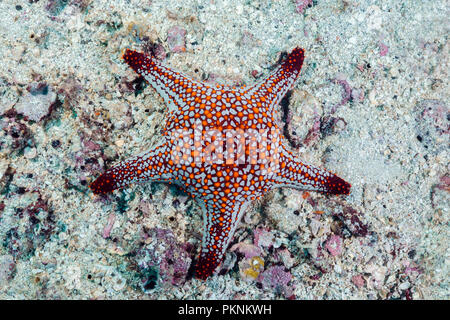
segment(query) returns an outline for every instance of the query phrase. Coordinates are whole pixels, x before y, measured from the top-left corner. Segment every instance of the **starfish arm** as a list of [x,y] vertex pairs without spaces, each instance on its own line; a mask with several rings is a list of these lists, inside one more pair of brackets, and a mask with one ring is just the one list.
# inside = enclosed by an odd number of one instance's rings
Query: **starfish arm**
[[206,87],[201,83],[193,80],[182,74],[167,67],[161,62],[151,56],[146,55],[142,53],[127,49],[123,56],[124,61],[137,73],[143,77],[159,94],[169,106],[169,109],[173,111],[178,107],[184,105],[188,102],[196,98],[193,92],[201,90]]
[[271,110],[278,105],[287,92],[292,89],[300,73],[304,59],[304,49],[296,47],[271,74],[261,82],[253,87],[250,92],[256,94],[254,95],[265,97],[265,100],[268,101],[268,109]]
[[89,185],[94,194],[107,193],[119,188],[122,188],[136,182],[153,181],[170,181],[173,179],[172,172],[168,165],[170,158],[170,152],[167,151],[167,147],[168,143],[166,142],[145,152],[121,162],[106,171],[93,182]]
[[336,175],[326,170],[318,168],[308,164],[303,163],[302,161],[296,158],[290,152],[284,151],[280,158],[280,169],[274,177],[274,183],[273,187],[290,187],[302,190],[318,191],[329,194],[344,194],[348,195],[350,192],[351,185]]
[[[237,226],[250,202],[244,201],[231,200],[232,205],[229,205],[230,200],[224,201],[220,200],[218,201],[206,201],[201,204],[203,211],[203,234],[202,247],[196,269],[196,277],[203,280],[209,277],[216,269],[224,259],[225,252],[229,245],[235,232]],[[228,205],[225,209],[221,204]]]

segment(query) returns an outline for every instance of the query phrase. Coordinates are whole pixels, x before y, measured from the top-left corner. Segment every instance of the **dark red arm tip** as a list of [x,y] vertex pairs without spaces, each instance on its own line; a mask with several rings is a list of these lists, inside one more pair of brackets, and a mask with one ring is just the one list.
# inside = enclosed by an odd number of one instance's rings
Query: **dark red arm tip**
[[200,257],[196,267],[195,275],[197,279],[205,280],[214,273],[215,270],[221,262],[221,260],[217,260],[213,255],[208,255],[205,257]]
[[95,195],[96,194],[102,194],[110,192],[117,188],[116,185],[115,180],[110,173],[105,173],[100,176],[93,182],[91,183],[89,187]]
[[286,57],[286,58],[282,63],[283,68],[287,71],[289,72],[296,71],[294,70],[300,71],[302,67],[304,59],[304,53],[305,53],[304,49],[297,47]]
[[124,60],[135,72],[139,73],[138,70],[143,68],[143,66],[145,66],[150,63],[151,59],[152,58],[148,56],[143,53],[128,49],[126,49],[122,57]]
[[337,195],[341,194],[348,195],[350,192],[351,186],[352,185],[341,178],[335,175],[334,175],[326,182],[327,189],[326,193],[331,194]]

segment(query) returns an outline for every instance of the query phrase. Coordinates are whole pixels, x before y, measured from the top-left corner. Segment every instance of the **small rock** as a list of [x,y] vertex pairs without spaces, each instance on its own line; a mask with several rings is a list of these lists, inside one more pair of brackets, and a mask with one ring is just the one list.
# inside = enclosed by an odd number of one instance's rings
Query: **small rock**
[[360,288],[364,287],[365,283],[365,281],[362,275],[355,275],[357,276],[353,276],[351,282],[352,280],[352,282],[356,287]]
[[256,79],[260,77],[261,75],[261,73],[256,70],[252,70],[251,75]]
[[366,266],[364,271],[371,274],[368,280],[368,286],[369,288],[373,288],[380,289],[382,286],[385,280],[387,269],[386,267],[378,265],[374,263]]
[[357,88],[352,90],[351,97],[354,102],[363,102],[365,97],[365,94],[363,89]]
[[186,51],[185,42],[185,40],[186,30],[178,26],[173,26],[168,32],[167,41],[170,51],[177,53]]
[[51,144],[54,149],[58,148],[61,144],[62,143],[58,140],[53,140],[51,143]]
[[114,223],[116,219],[116,217],[114,213],[110,213],[109,217],[108,218],[107,224],[104,228],[102,235],[102,237],[106,239],[107,238],[110,236],[110,233],[113,227]]
[[403,282],[405,283],[401,283],[399,286],[399,289],[402,290],[406,290],[410,288],[410,283],[408,282]]
[[122,275],[118,275],[114,277],[113,286],[112,286],[114,290],[119,292],[120,291],[125,288],[126,284],[126,279],[121,276]]
[[250,281],[255,280],[259,276],[260,272],[264,270],[264,261],[261,257],[257,256],[251,258],[242,260],[239,264],[239,267],[241,278],[246,281]]
[[124,140],[122,139],[118,139],[120,140],[116,140],[115,143],[116,146],[121,147],[124,145]]
[[289,269],[293,267],[296,261],[295,256],[291,254],[287,248],[283,248],[285,249],[278,250],[276,253],[276,255],[279,259],[283,263],[285,267]]
[[12,255],[3,255],[1,256],[0,257],[0,285],[5,285],[11,277],[14,271],[15,267],[15,263]]
[[342,273],[342,267],[338,264],[337,263],[334,267],[334,271],[338,274]]
[[400,70],[396,67],[392,67],[389,71],[389,72],[391,76],[391,77],[396,78],[398,78],[400,74],[399,71]]
[[36,148],[32,148],[26,147],[24,150],[24,156],[28,159],[32,159],[36,157],[37,153],[37,152]]
[[245,258],[251,258],[255,256],[259,256],[263,254],[263,250],[259,247],[245,242],[240,242],[230,247],[230,252],[233,252],[237,250],[241,253],[244,254]]
[[0,179],[1,181],[6,172],[9,166],[9,160],[8,162],[6,161],[0,161]]
[[377,94],[376,89],[374,89],[370,91],[368,97],[369,101],[373,106],[378,105]]
[[273,245],[274,240],[274,236],[272,232],[267,228],[261,227],[259,227],[255,229],[254,234],[255,238],[254,239],[254,244],[260,247],[264,247],[268,248]]
[[341,254],[343,249],[342,250],[342,245],[343,243],[342,238],[336,235],[332,235],[327,241],[325,246],[329,253],[333,256],[337,256]]
[[15,110],[20,114],[23,114],[28,120],[39,121],[47,115],[50,111],[50,107],[56,100],[56,93],[52,91],[51,87],[45,84],[35,84],[30,87],[28,95],[23,96],[15,106]]
[[323,230],[321,222],[315,219],[312,219],[309,226],[312,234],[315,237],[319,237],[321,236],[323,232],[320,232]]

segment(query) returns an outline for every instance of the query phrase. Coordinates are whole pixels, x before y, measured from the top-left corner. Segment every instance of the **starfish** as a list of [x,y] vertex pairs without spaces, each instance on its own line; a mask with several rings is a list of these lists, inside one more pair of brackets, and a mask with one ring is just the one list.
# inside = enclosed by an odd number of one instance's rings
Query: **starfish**
[[162,142],[149,150],[119,163],[106,171],[89,186],[95,194],[106,193],[136,182],[153,181],[173,183],[180,186],[196,199],[203,212],[203,233],[202,246],[196,269],[196,278],[207,279],[221,263],[239,222],[251,201],[259,198],[272,189],[283,186],[332,194],[349,194],[351,185],[331,172],[304,163],[290,151],[275,118],[277,106],[283,97],[294,85],[299,75],[304,59],[304,50],[296,47],[270,75],[258,84],[248,87],[211,86],[194,80],[179,72],[172,70],[153,57],[128,49],[123,54],[124,61],[151,85],[168,104],[169,116],[163,132]]

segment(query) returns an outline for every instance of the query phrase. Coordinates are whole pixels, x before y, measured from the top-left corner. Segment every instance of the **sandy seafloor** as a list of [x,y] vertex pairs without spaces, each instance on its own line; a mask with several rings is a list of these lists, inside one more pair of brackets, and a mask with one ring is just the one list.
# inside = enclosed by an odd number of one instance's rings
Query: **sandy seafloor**
[[[358,1],[354,0],[274,1],[225,1],[199,0],[171,1],[0,0],[0,299],[449,299],[449,192],[448,7],[445,1]],[[221,274],[202,282],[192,277],[192,267],[201,246],[201,211],[192,199],[172,186],[154,183],[135,185],[102,198],[93,195],[87,185],[114,163],[145,150],[158,141],[167,107],[151,87],[140,88],[133,81],[138,77],[120,60],[122,49],[129,47],[142,51],[154,50],[167,64],[199,80],[233,84],[251,84],[269,74],[283,52],[288,52],[298,45],[307,50],[303,69],[281,120],[295,151],[306,161],[333,171],[353,185],[350,196],[330,196],[287,189],[276,189],[249,208],[236,233]]]

